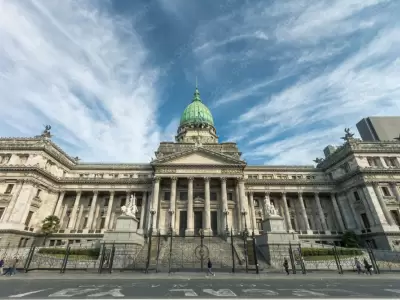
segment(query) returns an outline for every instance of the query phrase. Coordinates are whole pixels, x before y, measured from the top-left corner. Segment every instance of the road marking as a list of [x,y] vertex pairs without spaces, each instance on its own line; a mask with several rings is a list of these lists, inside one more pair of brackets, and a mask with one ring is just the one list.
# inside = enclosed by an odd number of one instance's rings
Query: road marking
[[301,297],[308,297],[315,296],[321,297],[325,297],[329,296],[323,293],[315,292],[309,290],[303,289],[277,289],[284,291],[284,290],[288,291],[292,291],[292,295],[294,296]]
[[124,297],[125,295],[121,293],[121,289],[117,288],[118,289],[113,289],[105,292],[101,292],[89,295],[86,297],[101,297],[105,296],[120,297]]
[[48,290],[52,289],[50,288],[46,288],[48,289],[43,289],[29,292],[15,295],[9,296],[9,298],[22,298],[22,297],[37,293]]
[[234,292],[229,289],[221,289],[217,290],[209,289],[203,289],[203,292],[210,294],[214,296],[221,297],[235,297],[237,296]]
[[278,293],[274,291],[265,289],[244,289],[241,291],[247,295],[247,296],[254,295],[272,296],[274,296],[278,295]]
[[383,289],[386,291],[395,293],[400,294],[400,289]]
[[192,289],[171,289],[168,291],[173,292],[184,292],[184,296],[189,297],[194,297],[198,296],[196,292]]
[[62,297],[71,297],[84,294],[91,292],[97,291],[99,289],[97,288],[89,288],[85,289],[73,288],[66,288],[68,289],[64,289],[50,295],[47,297],[53,297],[57,298]]

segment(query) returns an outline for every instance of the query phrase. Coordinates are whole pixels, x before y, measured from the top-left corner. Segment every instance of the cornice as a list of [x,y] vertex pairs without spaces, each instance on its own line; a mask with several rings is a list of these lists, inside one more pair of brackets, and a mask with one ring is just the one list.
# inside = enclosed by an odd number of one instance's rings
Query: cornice
[[[54,183],[61,184],[69,184],[73,183],[80,184],[92,184],[96,183],[101,184],[146,184],[152,182],[152,178],[87,178],[83,177],[71,178],[65,177],[67,178],[61,178],[57,177],[46,171],[40,168],[36,167],[32,167],[4,166],[6,167],[0,166],[0,172],[4,171],[7,172],[30,172],[34,174],[36,173],[50,180]],[[25,173],[24,176],[28,176]]]
[[266,180],[260,179],[246,179],[245,181],[245,185],[248,186],[254,185],[257,186],[261,185],[264,186],[278,185],[293,186],[305,186],[303,185],[309,186],[307,185],[316,186],[335,186],[335,182],[316,180],[315,181],[311,180],[300,180],[302,179],[297,180],[287,179],[289,180],[275,179],[270,179]]
[[151,164],[131,164],[117,163],[113,164],[109,163],[99,163],[95,162],[97,163],[79,163],[70,169],[73,170],[77,171],[82,170],[105,170],[109,171],[120,170],[145,170],[152,171],[152,167]]
[[[336,185],[340,185],[351,179],[352,179],[358,175],[386,175],[399,174],[400,176],[400,169],[398,168],[389,168],[391,169],[385,168],[374,168],[370,167],[364,168],[358,167],[358,168],[349,173],[346,174],[339,178],[335,180]],[[390,179],[387,180],[390,181]],[[395,181],[397,180],[392,180]]]
[[235,169],[239,169],[243,170],[243,165],[237,164],[224,164],[222,165],[216,164],[175,164],[157,163],[159,164],[154,164],[155,170],[162,168],[169,169],[190,169],[194,168],[211,169],[230,169],[234,168]]
[[244,170],[246,172],[257,172],[257,171],[261,172],[265,171],[274,172],[314,172],[319,174],[324,172],[322,170],[318,169],[313,166],[261,166],[255,166],[247,165]]

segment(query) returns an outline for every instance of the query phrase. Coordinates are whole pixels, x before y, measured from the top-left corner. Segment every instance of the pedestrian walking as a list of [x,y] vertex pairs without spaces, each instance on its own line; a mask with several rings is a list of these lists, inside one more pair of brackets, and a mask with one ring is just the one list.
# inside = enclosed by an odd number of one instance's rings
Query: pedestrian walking
[[289,266],[287,258],[285,258],[284,261],[283,266],[285,270],[285,271],[287,274],[288,276],[289,274]]
[[372,269],[373,271],[372,266],[372,264],[371,266],[365,258],[364,257],[364,261],[363,261],[366,272],[370,274],[371,276],[372,274]]
[[363,273],[362,268],[361,262],[357,259],[359,258],[355,258],[355,264],[358,274]]
[[16,266],[18,262],[18,259],[15,257],[12,262],[11,266],[9,266],[3,275],[5,275],[10,274],[8,275],[12,276],[16,274]]
[[4,261],[2,258],[0,261],[0,274],[3,274],[4,270]]
[[212,272],[212,263],[209,257],[208,260],[208,265],[207,263],[208,270],[207,275],[212,274],[210,275],[215,276],[215,273]]

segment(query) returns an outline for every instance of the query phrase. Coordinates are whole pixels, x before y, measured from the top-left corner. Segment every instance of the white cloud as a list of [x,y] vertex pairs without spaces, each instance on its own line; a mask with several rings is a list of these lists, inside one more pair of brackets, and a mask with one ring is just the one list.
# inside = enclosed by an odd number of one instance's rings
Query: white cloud
[[97,4],[108,4],[103,1],[93,2],[73,0],[61,0],[44,2],[40,1],[0,1],[0,92],[1,96],[0,125],[11,126],[24,135],[34,135],[39,134],[43,124],[51,123],[56,141],[70,146],[71,155],[78,155],[86,160],[131,161],[137,162],[148,161],[163,134],[156,124],[158,103],[155,88],[160,71],[147,63],[148,51],[137,34],[132,31],[132,24],[129,20],[113,15],[109,15],[105,9],[101,10]]

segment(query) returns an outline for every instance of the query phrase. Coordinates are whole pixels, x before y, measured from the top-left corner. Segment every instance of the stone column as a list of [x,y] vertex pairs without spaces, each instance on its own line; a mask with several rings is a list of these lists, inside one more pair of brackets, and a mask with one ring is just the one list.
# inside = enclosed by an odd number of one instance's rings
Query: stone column
[[387,208],[386,204],[380,191],[377,183],[373,183],[373,187],[378,199],[380,205],[382,209],[384,215],[389,225],[391,226],[395,224],[390,213]]
[[243,179],[239,179],[239,189],[240,203],[240,207],[241,209],[240,214],[241,226],[244,231],[245,227],[245,221],[242,215],[242,212],[245,211],[248,213],[247,209],[246,211],[246,206],[244,205],[245,201],[245,190],[244,181]]
[[204,178],[205,184],[205,193],[204,212],[204,230],[207,231],[209,232],[207,233],[211,233],[211,216],[210,193],[210,178],[206,177]]
[[79,211],[77,221],[74,229],[76,230],[80,230],[80,224],[82,219],[82,215],[84,210],[84,204],[81,204],[79,207]]
[[238,182],[236,182],[235,191],[236,208],[237,220],[237,226],[236,231],[237,233],[242,231],[242,220],[241,211],[242,209],[240,199],[239,186]]
[[72,214],[71,212],[71,217],[70,221],[68,225],[68,229],[74,229],[75,227],[77,217],[77,213],[81,196],[81,191],[78,191],[77,193],[73,207]]
[[337,222],[339,226],[340,231],[344,232],[345,231],[345,227],[342,219],[339,207],[334,193],[331,193],[331,199],[335,215]]
[[328,231],[328,228],[325,220],[325,216],[323,210],[320,200],[318,192],[315,192],[314,194],[317,208],[318,212],[318,213],[322,227],[323,231]]
[[172,217],[170,221],[172,230],[175,231],[175,227],[176,209],[176,191],[177,179],[176,177],[172,177],[171,179],[171,183],[170,202],[170,210],[173,211]]
[[221,192],[222,208],[221,206],[222,214],[222,233],[228,225],[229,228],[229,225],[225,223],[227,222],[224,212],[227,211],[228,211],[227,194],[227,189],[226,182],[227,178],[223,177],[221,179]]
[[255,232],[253,233],[258,234],[258,230],[256,221],[256,217],[254,205],[254,194],[253,192],[249,192],[249,198],[251,214],[251,222],[252,220],[251,229]]
[[157,220],[158,220],[160,215],[161,215],[159,209],[159,193],[160,183],[160,179],[159,177],[155,177],[153,181],[153,185],[152,202],[152,209],[156,211],[155,218],[154,220],[153,218],[152,228],[153,226],[153,232],[155,232],[157,228],[158,223]]
[[99,215],[100,211],[100,204],[97,204],[96,207],[95,214],[92,226],[92,228],[90,229],[97,230],[98,224]]
[[356,212],[355,208],[354,207],[355,199],[354,194],[350,191],[347,192],[348,203],[351,211],[353,215],[354,219],[356,223],[356,229],[360,229],[360,230],[364,228],[364,226],[360,219],[360,214]]
[[311,230],[310,227],[308,220],[307,214],[305,206],[303,197],[301,192],[298,193],[299,200],[301,211],[301,213],[306,230],[309,231]]
[[293,229],[291,223],[289,210],[287,202],[286,193],[284,192],[282,192],[282,200],[284,211],[285,217],[286,227],[288,231],[293,231]]
[[64,191],[63,190],[60,194],[60,196],[57,203],[54,213],[54,215],[60,218],[61,210],[63,202],[65,195],[66,192]]
[[390,185],[395,196],[398,203],[399,202],[400,204],[400,194],[399,189],[396,184],[395,182],[392,182]]
[[111,219],[111,214],[113,210],[113,205],[115,193],[116,192],[112,191],[110,192],[110,196],[107,211],[105,222],[105,229],[111,229],[110,223]]
[[263,202],[264,218],[266,218],[269,214],[269,213],[268,209],[271,203],[270,198],[270,194],[269,192],[265,192],[264,200]]
[[94,216],[95,211],[97,202],[98,192],[99,191],[94,191],[93,194],[93,198],[91,204],[90,211],[89,209],[88,221],[86,225],[89,230],[92,228],[92,227]]
[[144,193],[143,191],[142,202],[141,209],[141,213],[140,220],[139,229],[143,231],[144,230],[145,220],[145,214],[147,203],[147,191],[145,191]]
[[194,178],[193,177],[189,177],[188,180],[188,195],[187,214],[187,228],[185,234],[186,235],[193,235],[194,233],[194,219],[193,198],[193,182]]

